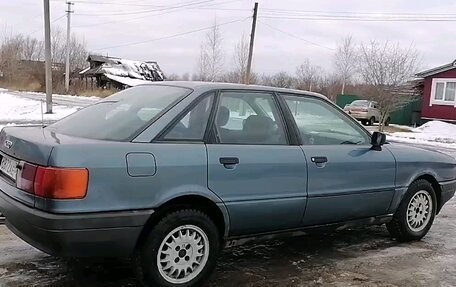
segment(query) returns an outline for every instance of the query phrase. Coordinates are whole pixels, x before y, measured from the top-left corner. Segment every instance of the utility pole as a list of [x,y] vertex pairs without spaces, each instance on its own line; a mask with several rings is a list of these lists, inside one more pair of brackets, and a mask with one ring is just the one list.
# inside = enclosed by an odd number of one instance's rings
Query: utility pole
[[46,87],[46,113],[52,113],[52,69],[51,48],[50,13],[50,5],[49,0],[44,0],[44,8],[45,42],[45,65]]
[[71,15],[74,11],[71,10],[71,6],[75,4],[67,0],[66,5],[67,3],[68,7],[66,12],[67,14],[67,33],[66,54],[66,59],[65,80],[65,89],[67,93],[69,93],[70,77],[70,51],[71,31]]
[[253,15],[252,28],[250,38],[249,54],[246,75],[245,84],[250,84],[251,72],[251,70],[253,55],[254,42],[256,27],[257,18],[258,6],[258,2],[255,2]]

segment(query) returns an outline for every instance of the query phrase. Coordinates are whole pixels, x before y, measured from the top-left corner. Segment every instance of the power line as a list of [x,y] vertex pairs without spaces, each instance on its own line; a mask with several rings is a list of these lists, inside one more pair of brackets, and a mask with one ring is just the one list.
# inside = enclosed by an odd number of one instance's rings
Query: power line
[[331,11],[311,10],[281,9],[277,9],[263,8],[262,11],[274,13],[282,13],[286,14],[293,13],[299,13],[322,14],[320,13],[327,14],[337,14],[372,15],[400,15],[421,16],[456,16],[456,13],[422,13],[400,12],[356,12],[350,11],[352,12],[340,11]]
[[[64,14],[59,17],[51,21],[51,25],[52,24],[64,18],[65,16],[66,18],[66,14]],[[43,27],[40,27],[40,28],[31,32],[26,35],[29,36],[33,34],[43,30]]]
[[90,1],[76,0],[73,2],[83,5],[100,5],[119,6],[140,7],[167,7],[175,5],[180,5],[188,2],[182,2],[164,5],[154,4],[145,4],[141,1],[137,1],[126,2],[124,1],[120,3],[118,2],[110,2]]
[[456,22],[456,18],[383,18],[385,19],[377,18],[371,18],[349,17],[333,17],[335,16],[327,17],[314,17],[310,16],[306,17],[286,17],[274,16],[260,15],[259,18],[290,20],[295,20],[318,21],[347,21],[370,22]]
[[260,20],[258,21],[263,24],[272,29],[287,35],[294,38],[298,39],[307,43],[311,45],[317,46],[323,48],[334,51],[335,49],[310,41],[301,37],[285,31],[271,25]]
[[144,14],[153,12],[157,12],[175,9],[191,6],[205,3],[209,2],[213,2],[215,0],[202,0],[204,1],[198,0],[200,1],[193,1],[189,3],[183,4],[181,5],[164,7],[156,9],[127,12],[104,13],[92,13],[94,14],[77,13],[77,15],[82,16],[95,16],[99,17],[106,16],[116,16],[131,15]]
[[156,41],[173,38],[198,32],[211,29],[217,26],[222,26],[238,22],[242,22],[252,17],[247,17],[240,19],[231,21],[198,29],[180,33],[167,36],[143,41],[124,44],[95,49],[92,50],[95,51],[106,50],[111,49],[118,48],[122,47],[133,46]]
[[[85,24],[81,25],[73,26],[73,28],[93,27],[98,26],[109,24],[120,23],[125,23],[132,22],[137,20],[155,16],[159,16],[173,13],[182,11],[193,8],[185,7],[184,8],[176,9],[171,11],[167,11],[162,13],[150,14],[133,18],[124,19],[102,22],[91,24]],[[229,3],[241,1],[242,0],[229,0],[231,1],[227,1],[211,4],[205,5],[197,8],[207,8],[216,5],[228,4]]]

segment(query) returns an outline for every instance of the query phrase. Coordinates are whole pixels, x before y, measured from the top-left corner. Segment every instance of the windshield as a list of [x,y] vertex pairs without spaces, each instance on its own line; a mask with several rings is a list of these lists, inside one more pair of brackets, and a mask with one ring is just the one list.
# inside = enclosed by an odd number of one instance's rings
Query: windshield
[[365,100],[357,100],[353,101],[350,105],[351,106],[368,106],[369,104],[369,102]]
[[93,105],[83,109],[47,127],[47,129],[63,134],[73,136],[85,138],[119,141],[124,141],[129,139],[155,119],[163,111],[179,100],[189,94],[191,90],[186,88],[165,86],[158,86],[150,85],[148,86],[140,86],[128,89],[115,94]]

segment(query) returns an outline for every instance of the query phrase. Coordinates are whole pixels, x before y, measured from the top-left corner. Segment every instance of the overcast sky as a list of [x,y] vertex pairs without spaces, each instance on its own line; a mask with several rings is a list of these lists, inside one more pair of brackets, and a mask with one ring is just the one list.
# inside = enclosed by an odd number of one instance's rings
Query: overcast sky
[[[455,22],[386,22],[366,21],[362,22],[290,19],[283,18],[301,17],[300,11],[333,12],[374,13],[424,13],[429,14],[446,13],[456,13],[456,1],[452,0],[431,1],[427,0],[320,0],[316,1],[292,0],[258,0],[260,16],[273,9],[289,9],[296,12],[281,11],[278,18],[259,18],[257,30],[253,68],[258,73],[271,73],[279,71],[294,73],[296,67],[306,58],[327,70],[331,70],[334,49],[341,38],[349,34],[358,42],[374,40],[398,42],[405,47],[412,45],[419,51],[422,58],[422,68],[427,68],[451,62],[456,58]],[[251,25],[251,15],[254,1],[250,0],[169,0],[75,0],[75,13],[72,18],[73,32],[86,40],[88,51],[133,59],[157,61],[166,74],[194,72],[201,42],[207,31],[202,31],[160,40],[153,40],[212,26],[215,20],[219,23],[241,20],[221,27],[225,49],[225,66],[229,70],[235,44],[242,35],[249,36]],[[0,0],[0,25],[5,26],[12,31],[32,35],[39,38],[43,38],[43,0]],[[51,19],[55,20],[64,14],[66,6],[63,0],[51,0]],[[53,28],[66,29],[66,19],[62,18],[53,24]],[[116,46],[149,40],[144,44],[113,48]]]

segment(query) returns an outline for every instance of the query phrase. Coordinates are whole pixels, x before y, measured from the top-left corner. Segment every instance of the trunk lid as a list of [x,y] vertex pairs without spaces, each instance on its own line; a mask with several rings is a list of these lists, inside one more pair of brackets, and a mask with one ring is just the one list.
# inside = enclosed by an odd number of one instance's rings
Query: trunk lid
[[49,157],[55,145],[59,144],[59,140],[41,126],[28,126],[26,127],[7,127],[2,130],[0,134],[0,152],[18,160],[23,160],[35,164],[45,166],[48,164]]
[[50,161],[51,155],[53,151],[57,146],[67,144],[77,144],[90,142],[93,140],[68,136],[56,133],[50,129],[39,126],[28,126],[24,127],[4,127],[0,134],[0,160],[1,164],[0,169],[0,191],[17,200],[27,205],[35,207],[35,196],[19,189],[16,186],[17,177],[14,177],[14,170],[18,174],[21,167],[17,165],[22,161],[39,166],[48,166]]

